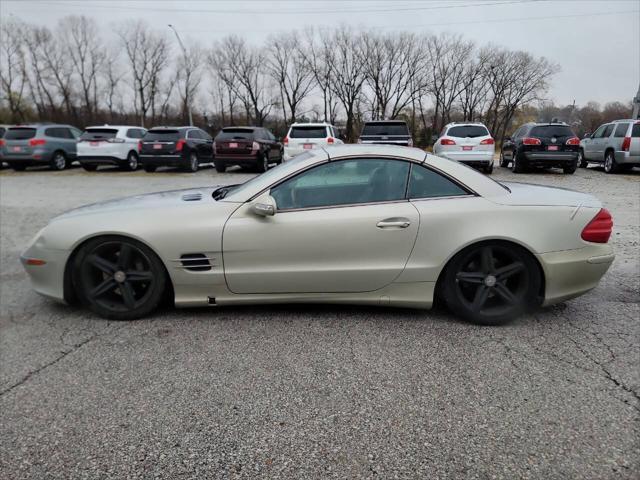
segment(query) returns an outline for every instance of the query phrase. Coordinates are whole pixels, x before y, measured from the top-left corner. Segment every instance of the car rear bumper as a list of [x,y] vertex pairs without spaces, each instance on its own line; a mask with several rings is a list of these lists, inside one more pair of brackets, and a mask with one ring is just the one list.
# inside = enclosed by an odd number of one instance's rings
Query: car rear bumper
[[118,157],[113,156],[101,155],[92,155],[90,156],[79,156],[78,159],[79,163],[84,164],[94,165],[107,164],[112,165],[121,163],[126,161],[126,159],[122,159]]
[[45,150],[35,149],[27,154],[20,154],[4,153],[1,155],[2,161],[13,163],[17,163],[29,165],[35,165],[40,164],[47,163],[51,160],[52,156],[52,152]]
[[458,152],[448,152],[444,151],[437,154],[438,156],[462,163],[472,165],[480,165],[487,166],[493,162],[494,151],[486,151],[466,152],[462,151]]
[[636,165],[640,166],[640,155],[633,155],[627,151],[620,151],[615,153],[616,163],[621,164]]
[[575,162],[578,158],[578,151],[567,151],[563,152],[553,151],[525,151],[524,156],[527,162],[531,165],[563,165]]
[[139,154],[139,158],[140,162],[144,165],[167,166],[181,166],[184,162],[182,155],[159,155]]
[[256,165],[258,162],[258,155],[254,153],[252,154],[235,155],[215,154],[215,161],[227,165]]
[[581,295],[595,287],[611,265],[615,257],[612,246],[608,244],[590,244],[583,248],[572,250],[546,253],[537,255],[545,274],[545,292],[543,306],[552,305]]

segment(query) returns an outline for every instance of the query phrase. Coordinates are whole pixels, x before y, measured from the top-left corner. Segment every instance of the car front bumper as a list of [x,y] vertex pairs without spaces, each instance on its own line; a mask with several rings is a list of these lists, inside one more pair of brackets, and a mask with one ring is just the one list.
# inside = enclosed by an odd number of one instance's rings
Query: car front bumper
[[[33,289],[39,294],[62,303],[67,303],[64,296],[64,275],[66,264],[70,254],[70,251],[45,248],[40,244],[41,240],[38,239],[24,251],[20,257],[21,262],[30,279]],[[30,264],[33,260],[43,261],[43,264]]]
[[537,255],[545,274],[545,292],[543,305],[546,306],[555,304],[581,295],[595,287],[614,261],[615,256],[610,244],[589,244],[580,249],[545,253]]

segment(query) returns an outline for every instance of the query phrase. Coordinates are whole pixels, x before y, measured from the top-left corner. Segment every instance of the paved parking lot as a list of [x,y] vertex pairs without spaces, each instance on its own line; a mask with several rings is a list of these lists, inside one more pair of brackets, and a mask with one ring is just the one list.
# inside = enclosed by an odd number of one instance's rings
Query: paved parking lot
[[458,478],[631,479],[640,477],[640,172],[607,176],[599,169],[580,170],[574,175],[544,173],[519,176],[497,167],[494,177],[570,188],[596,194],[612,212],[615,222],[613,241],[618,258],[597,289],[576,300],[537,312],[503,328],[483,328],[460,322],[446,312],[343,307],[293,306],[182,310],[166,310],[147,320],[120,323],[102,320],[82,310],[53,304],[32,292],[17,258],[25,244],[52,216],[75,206],[126,195],[176,188],[240,182],[252,175],[234,170],[222,175],[207,167],[196,174],[167,171],[154,174],[105,171],[89,174],[75,167],[67,172],[0,170],[1,257],[0,262],[0,478],[348,478]]

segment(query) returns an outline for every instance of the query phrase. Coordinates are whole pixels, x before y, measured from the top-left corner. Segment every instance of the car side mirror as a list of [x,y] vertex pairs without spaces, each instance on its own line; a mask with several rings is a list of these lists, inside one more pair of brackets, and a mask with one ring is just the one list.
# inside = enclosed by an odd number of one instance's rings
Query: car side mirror
[[274,216],[276,212],[276,203],[274,198],[269,195],[263,195],[257,199],[251,206],[251,210],[255,215],[263,217]]
[[585,133],[582,138],[585,139],[585,138],[589,138],[591,137],[591,133]]

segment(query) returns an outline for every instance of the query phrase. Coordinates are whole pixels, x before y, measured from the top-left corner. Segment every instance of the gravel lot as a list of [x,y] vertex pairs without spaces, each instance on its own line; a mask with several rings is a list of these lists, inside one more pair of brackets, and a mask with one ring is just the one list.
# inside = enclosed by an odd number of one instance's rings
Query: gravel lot
[[[603,200],[614,216],[615,263],[598,288],[583,297],[536,313],[503,328],[482,328],[460,322],[446,312],[342,307],[294,306],[182,310],[166,310],[147,320],[121,323],[101,320],[80,309],[60,306],[33,293],[17,259],[24,245],[52,216],[79,205],[130,194],[242,181],[252,175],[233,171],[219,175],[209,167],[193,175],[171,171],[149,174],[106,170],[91,174],[77,168],[62,172],[33,170],[21,173],[0,170],[1,259],[0,264],[0,479],[92,478],[453,478],[636,479],[640,477],[640,170],[624,175],[605,175],[601,169],[580,170],[574,175],[551,173],[517,176],[518,180],[591,192]],[[511,172],[497,167],[495,179],[515,179]]]

